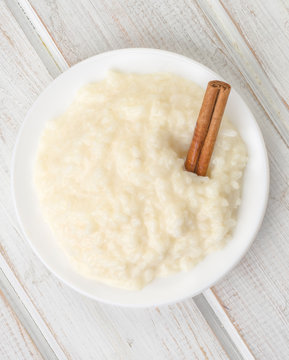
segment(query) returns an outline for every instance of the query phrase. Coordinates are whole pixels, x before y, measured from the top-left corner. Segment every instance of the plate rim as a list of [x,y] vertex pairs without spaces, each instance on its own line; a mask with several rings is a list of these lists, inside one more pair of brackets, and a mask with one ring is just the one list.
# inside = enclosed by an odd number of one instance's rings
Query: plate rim
[[77,63],[67,69],[49,83],[40,93],[26,114],[24,119],[18,131],[15,142],[12,155],[10,172],[11,178],[10,182],[11,186],[12,200],[14,209],[19,226],[24,237],[34,252],[40,260],[49,270],[53,274],[61,281],[77,292],[89,298],[111,305],[115,305],[128,308],[144,308],[154,306],[158,306],[167,305],[182,301],[199,294],[211,287],[226,276],[230,271],[238,265],[251,246],[257,235],[261,227],[266,211],[269,197],[270,181],[270,172],[268,155],[264,139],[261,131],[255,117],[250,108],[239,93],[233,87],[233,90],[241,100],[254,121],[257,132],[261,141],[264,163],[266,171],[265,178],[265,195],[262,210],[259,215],[259,219],[256,223],[254,232],[251,232],[251,236],[234,262],[219,275],[214,277],[211,281],[205,284],[198,289],[185,296],[175,296],[175,298],[167,301],[157,302],[147,302],[146,304],[120,303],[108,300],[85,291],[61,276],[49,265],[39,252],[36,246],[34,245],[26,231],[20,215],[18,209],[15,193],[15,169],[18,146],[24,129],[26,124],[29,120],[30,115],[38,103],[40,97],[43,97],[55,83],[56,80],[59,80],[75,68],[88,62],[93,61],[97,58],[115,55],[126,52],[126,53],[145,52],[160,54],[180,59],[201,68],[222,80],[225,80],[211,69],[203,64],[186,56],[170,51],[151,48],[125,48],[105,52],[92,56]]

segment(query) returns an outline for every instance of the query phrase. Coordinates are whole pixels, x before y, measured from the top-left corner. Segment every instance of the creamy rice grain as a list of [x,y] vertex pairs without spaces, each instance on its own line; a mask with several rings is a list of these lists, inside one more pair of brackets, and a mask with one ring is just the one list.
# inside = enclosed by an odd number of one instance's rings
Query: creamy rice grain
[[140,289],[157,277],[166,276],[170,273],[189,270],[211,252],[222,248],[230,238],[236,223],[236,214],[240,201],[243,171],[247,161],[246,148],[238,132],[228,120],[223,120],[208,171],[208,177],[200,177],[184,170],[184,162],[190,143],[204,93],[196,84],[171,74],[158,74],[138,75],[110,72],[105,80],[85,86],[77,94],[73,102],[61,116],[48,122],[40,141],[35,170],[35,181],[43,214],[57,240],[78,270],[82,274],[110,285],[131,289]]

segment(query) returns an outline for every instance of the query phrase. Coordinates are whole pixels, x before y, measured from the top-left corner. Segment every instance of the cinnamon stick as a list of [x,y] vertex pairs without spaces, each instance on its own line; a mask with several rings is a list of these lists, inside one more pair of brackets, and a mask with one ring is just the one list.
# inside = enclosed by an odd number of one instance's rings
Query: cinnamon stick
[[209,82],[207,88],[200,111],[194,133],[191,145],[186,158],[185,165],[186,170],[193,172],[201,176],[206,176],[207,171],[221,122],[231,87],[227,83],[216,80]]
[[186,171],[194,172],[196,167],[199,156],[209,127],[216,100],[218,95],[218,88],[210,85],[210,82],[207,87],[206,91],[201,108],[199,114],[195,128],[191,145],[188,152],[185,164]]

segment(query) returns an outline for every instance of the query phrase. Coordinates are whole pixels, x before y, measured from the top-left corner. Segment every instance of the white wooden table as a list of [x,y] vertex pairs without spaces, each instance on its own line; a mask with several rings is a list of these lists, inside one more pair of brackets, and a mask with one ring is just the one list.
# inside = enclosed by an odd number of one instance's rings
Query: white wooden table
[[[289,359],[289,109],[289,3],[285,0],[63,0],[0,0],[0,217],[1,221],[0,242],[0,359],[84,359],[284,359]],[[140,310],[133,310],[104,305],[83,297],[58,281],[42,264],[34,254],[18,229],[11,201],[10,188],[10,172],[11,155],[17,132],[27,111],[40,92],[61,72],[81,60],[104,51],[127,47],[151,47],[171,50],[190,57],[207,65],[227,79],[243,97],[253,112],[263,133],[268,150],[271,169],[271,187],[269,205],[261,231],[249,252],[237,267],[213,288],[196,297],[174,305]]]

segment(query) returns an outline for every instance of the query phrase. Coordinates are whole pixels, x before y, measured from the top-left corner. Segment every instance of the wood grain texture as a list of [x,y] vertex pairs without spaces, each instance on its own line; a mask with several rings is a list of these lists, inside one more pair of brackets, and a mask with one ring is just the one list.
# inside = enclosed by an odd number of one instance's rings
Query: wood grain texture
[[240,265],[215,287],[214,291],[236,327],[258,359],[283,359],[288,357],[289,339],[288,323],[289,317],[288,310],[289,288],[287,284],[289,275],[288,260],[289,251],[287,243],[289,228],[289,189],[288,138],[286,118],[288,118],[288,108],[278,105],[287,102],[288,77],[284,67],[288,63],[289,52],[287,44],[286,4],[279,1],[274,2],[252,1],[201,1],[197,2],[178,1],[104,1],[98,3],[87,1],[75,1],[69,10],[63,0],[45,2],[30,0],[51,34],[64,57],[71,64],[103,51],[115,48],[132,47],[156,47],[175,51],[194,58],[218,72],[239,91],[251,108],[263,133],[268,148],[271,170],[271,188],[269,206],[263,226],[254,245]]
[[288,50],[289,34],[289,5],[288,1],[277,0],[271,1],[237,0],[221,0],[221,3],[228,15],[233,20],[241,35],[247,43],[253,54],[263,70],[272,83],[287,107],[289,107],[289,96],[288,92],[289,84],[289,74],[288,70],[289,66]]
[[19,360],[28,359],[41,360],[43,359],[27,333],[14,314],[2,292],[0,290],[0,358],[4,360],[8,359]]
[[[251,84],[256,79],[254,87],[260,96],[261,104],[271,115],[267,122],[259,120],[259,124],[263,132],[268,149],[271,169],[271,187],[269,204],[266,217],[260,232],[251,250],[241,264],[214,289],[215,293],[219,298],[232,321],[238,328],[241,334],[257,358],[264,359],[282,359],[288,357],[288,323],[289,315],[287,309],[287,304],[289,297],[288,287],[285,279],[289,277],[287,259],[289,250],[287,244],[289,230],[288,221],[289,209],[288,178],[289,172],[288,155],[288,143],[286,139],[288,132],[285,127],[280,135],[279,131],[285,118],[284,109],[282,114],[275,111],[270,111],[271,100],[279,95],[271,84],[271,79],[256,66],[255,54],[245,44],[242,34],[238,34],[228,27],[229,18],[226,11],[221,11],[221,7],[215,6],[216,2],[210,1],[211,7],[205,11],[210,12],[212,16],[218,14],[219,19],[217,24],[213,21],[215,28],[221,36],[225,39],[226,49],[232,52],[232,47],[227,40],[232,36],[238,45],[239,55],[235,60],[240,68],[244,68],[244,64],[239,64],[237,59],[245,59],[253,66],[246,70],[246,76]],[[269,120],[272,124],[275,131],[270,131],[267,125]],[[270,15],[269,11],[262,21],[266,24],[267,19]],[[266,26],[270,29],[270,20]],[[286,117],[288,120],[288,108]],[[276,23],[280,20],[275,18]]]
[[140,310],[125,309],[103,305],[79,295],[61,283],[45,269],[19,233],[13,211],[10,195],[9,172],[12,150],[19,127],[22,122],[26,112],[40,92],[52,79],[4,4],[0,2],[0,31],[1,35],[0,50],[0,86],[1,92],[0,131],[0,171],[1,185],[0,189],[1,249],[0,264],[9,280],[25,303],[27,309],[40,327],[51,347],[60,359],[145,359],[149,358],[168,359],[224,359],[228,358],[221,346],[192,300],[176,305]]
[[281,139],[288,145],[289,141],[288,114],[288,106],[280,96],[273,84],[271,80],[264,71],[255,55],[254,51],[240,32],[238,27],[228,11],[221,2],[212,0],[198,0],[203,11],[216,32],[222,40],[224,48],[229,53],[243,75],[246,79],[248,85],[251,89],[253,94],[263,107],[274,127]]

